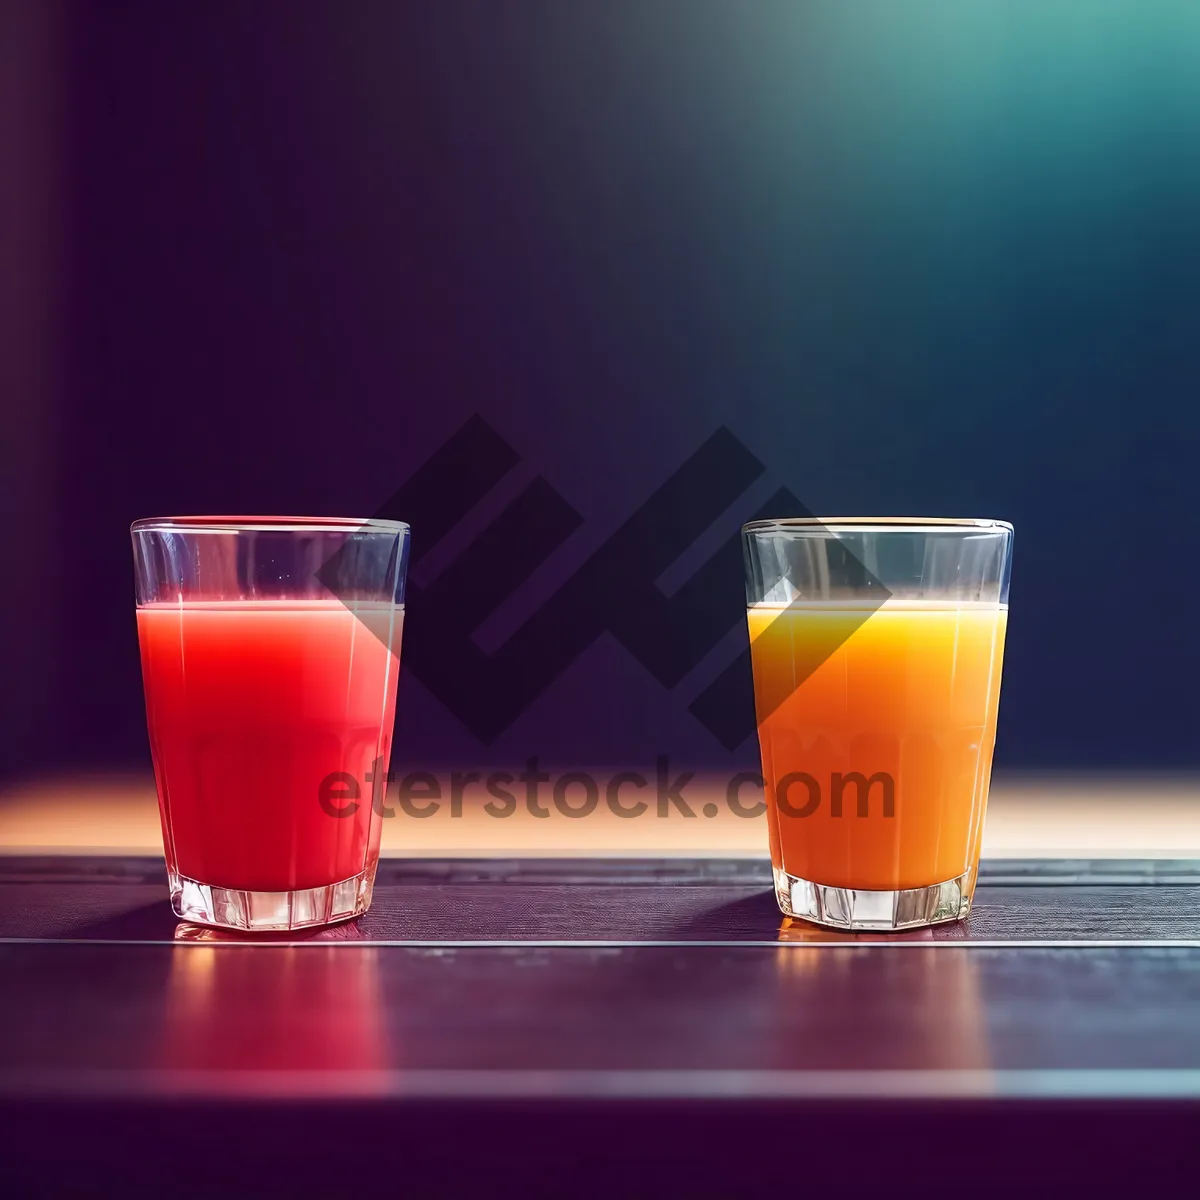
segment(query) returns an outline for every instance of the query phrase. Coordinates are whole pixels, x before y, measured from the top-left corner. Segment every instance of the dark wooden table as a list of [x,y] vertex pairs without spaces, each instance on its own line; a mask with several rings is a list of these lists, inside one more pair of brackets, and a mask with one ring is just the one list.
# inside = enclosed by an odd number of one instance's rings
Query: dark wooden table
[[948,1188],[986,1194],[1099,1185],[1148,1187],[1187,1176],[1200,1108],[1200,862],[988,862],[969,921],[901,935],[843,936],[782,919],[774,904],[766,863],[742,861],[384,861],[372,911],[357,923],[299,937],[236,937],[176,923],[168,907],[161,861],[0,858],[0,1180],[70,1192],[110,1178],[134,1194],[258,1194],[266,1178],[279,1190],[339,1196],[369,1185],[430,1195],[515,1187],[527,1194],[744,1194],[761,1187],[802,1192]]

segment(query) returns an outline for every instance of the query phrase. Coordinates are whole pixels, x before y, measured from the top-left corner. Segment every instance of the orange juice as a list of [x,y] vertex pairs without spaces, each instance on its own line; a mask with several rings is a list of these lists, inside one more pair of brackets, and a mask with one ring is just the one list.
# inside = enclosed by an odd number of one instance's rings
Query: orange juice
[[924,888],[970,873],[965,891],[973,888],[993,753],[1007,607],[993,603],[891,599],[875,612],[854,602],[750,606],[748,618],[773,864],[794,877],[833,887],[869,890]]

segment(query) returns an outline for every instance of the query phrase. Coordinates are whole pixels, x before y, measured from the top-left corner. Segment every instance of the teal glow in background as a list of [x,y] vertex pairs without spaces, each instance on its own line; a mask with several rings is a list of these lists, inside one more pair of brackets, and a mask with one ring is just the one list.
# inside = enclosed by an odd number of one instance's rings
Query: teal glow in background
[[[1006,517],[1017,525],[1010,637],[997,761],[1000,766],[1173,768],[1200,764],[1197,507],[1200,494],[1200,4],[1159,0],[840,0],[628,0],[438,3],[209,7],[182,12],[147,3],[75,10],[72,128],[71,472],[85,549],[74,569],[111,627],[125,628],[127,520],[168,511],[371,511],[469,415],[478,411],[587,518],[575,558],[598,542],[719,425],[727,425],[769,468],[756,500],[784,484],[816,512]],[[512,733],[502,755],[553,745],[565,761],[641,761],[657,751],[723,766],[726,754],[618,648],[601,644]],[[78,630],[70,651],[93,677],[119,681],[129,703],[79,698],[80,756],[143,754],[134,649]],[[413,679],[402,681],[403,741],[445,758],[479,756]],[[171,454],[145,423],[171,397]],[[513,601],[530,603],[555,580],[552,569]]]

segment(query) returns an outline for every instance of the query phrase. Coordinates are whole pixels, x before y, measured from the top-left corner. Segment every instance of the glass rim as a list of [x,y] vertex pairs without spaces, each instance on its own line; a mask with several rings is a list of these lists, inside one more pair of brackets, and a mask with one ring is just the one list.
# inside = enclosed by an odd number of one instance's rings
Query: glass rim
[[1013,524],[1003,520],[978,518],[832,516],[828,517],[801,517],[757,520],[743,525],[742,534],[802,531],[837,532],[843,530],[853,532],[989,532],[1013,534]]
[[210,515],[190,515],[139,519],[130,525],[130,532],[228,533],[261,531],[268,532],[357,532],[406,533],[411,530],[406,522],[370,518],[290,516]]

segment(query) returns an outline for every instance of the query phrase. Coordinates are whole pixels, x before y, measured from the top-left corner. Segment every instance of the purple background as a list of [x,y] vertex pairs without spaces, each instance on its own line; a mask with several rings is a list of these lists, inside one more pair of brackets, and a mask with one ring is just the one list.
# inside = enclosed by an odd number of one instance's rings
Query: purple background
[[[1002,516],[1018,527],[998,766],[1180,768],[1197,765],[1195,500],[1200,368],[1200,27],[1184,5],[1105,6],[1086,22],[1063,0],[976,7],[920,0],[843,7],[786,0],[576,3],[39,4],[16,0],[0,9],[0,311],[4,525],[2,775],[80,767],[148,764],[136,650],[127,524],[136,517],[190,512],[371,513],[472,414],[480,413],[522,456],[518,471],[474,517],[474,530],[538,472],[584,517],[584,525],[479,638],[493,645],[720,425],[764,461],[765,474],[662,583],[673,588],[776,487],[786,486],[816,512]],[[493,746],[485,750],[410,674],[402,677],[398,743],[404,764],[490,763],[538,753],[546,762],[641,765],[666,752],[683,766],[753,765],[752,743],[730,755],[685,712],[688,701],[737,651],[738,633],[672,692],[604,637]]]

